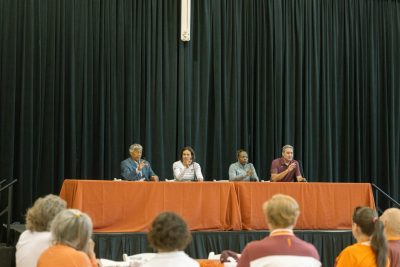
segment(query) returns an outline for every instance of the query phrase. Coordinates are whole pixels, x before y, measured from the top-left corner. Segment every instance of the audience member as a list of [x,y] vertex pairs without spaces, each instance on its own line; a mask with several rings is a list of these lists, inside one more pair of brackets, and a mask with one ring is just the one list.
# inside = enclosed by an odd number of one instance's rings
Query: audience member
[[142,155],[143,147],[139,144],[132,144],[129,149],[130,157],[122,161],[120,165],[121,171],[121,175],[124,179],[134,181],[159,181],[159,179],[152,169],[150,164],[148,161],[141,159]]
[[400,266],[400,209],[396,208],[390,208],[385,211],[380,218],[384,225],[385,232],[388,242],[389,253],[390,265],[392,267],[396,267]]
[[236,163],[232,163],[229,168],[229,180],[232,181],[259,181],[256,171],[252,163],[248,163],[248,155],[246,151],[242,149],[241,149],[236,152],[236,157],[238,161]]
[[294,156],[293,150],[294,150],[293,146],[289,145],[285,145],[282,149],[282,157],[276,159],[272,161],[271,168],[270,173],[271,171],[271,181],[275,182],[279,181],[280,182],[295,182],[293,181],[303,182],[307,180],[302,177],[301,170],[300,172],[299,162],[293,159],[293,154]]
[[382,267],[389,266],[387,258],[387,243],[384,231],[384,224],[379,220],[375,211],[368,207],[358,207],[354,210],[353,217],[352,232],[354,237],[357,241],[357,243],[347,247],[340,253],[336,260],[336,267],[358,267],[373,266]]
[[201,168],[199,164],[195,162],[195,153],[193,149],[191,147],[187,146],[188,147],[185,147],[181,150],[180,155],[181,159],[180,160],[173,163],[173,169],[174,179],[178,181],[203,181],[204,179],[203,175],[201,171]]
[[59,197],[51,194],[42,198],[38,198],[30,209],[28,209],[26,216],[26,228],[28,229],[21,234],[16,245],[16,267],[36,267],[38,259],[41,253],[51,245],[52,240],[50,230],[50,226],[52,221],[57,214],[66,208],[66,202]]
[[94,250],[94,243],[91,238],[92,232],[92,223],[90,217],[78,210],[72,209],[68,209],[59,213],[54,219],[51,225],[51,230],[53,241],[53,245],[43,252],[39,258],[37,267],[89,267],[98,266]]
[[297,267],[316,267],[321,266],[319,254],[315,247],[311,244],[300,239],[293,234],[293,229],[297,221],[300,211],[298,204],[295,199],[286,195],[279,194],[275,195],[263,205],[263,211],[270,230],[270,235],[262,240],[258,241],[253,241],[246,245],[239,259],[237,267],[277,266],[282,267],[296,266]]
[[159,252],[154,257],[142,267],[198,267],[200,264],[191,258],[183,251],[191,241],[191,234],[184,220],[176,214],[172,212],[163,212],[156,217],[153,222],[149,233],[148,234],[148,239],[151,246]]

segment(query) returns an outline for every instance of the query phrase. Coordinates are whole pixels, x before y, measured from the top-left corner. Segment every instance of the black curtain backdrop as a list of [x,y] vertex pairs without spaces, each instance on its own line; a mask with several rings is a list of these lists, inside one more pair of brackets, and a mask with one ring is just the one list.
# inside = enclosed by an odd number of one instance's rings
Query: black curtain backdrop
[[178,159],[178,152],[184,145],[191,145],[207,179],[227,179],[229,164],[236,161],[234,152],[240,148],[246,149],[261,179],[268,179],[271,160],[280,155],[283,144],[294,144],[296,158],[301,160],[306,177],[312,182],[373,182],[399,200],[400,127],[400,1],[389,0],[192,0],[191,42],[180,42],[180,0],[0,0],[0,178],[19,178],[15,196],[15,219],[21,220],[26,210],[38,196],[58,192],[65,178],[110,179],[120,176],[119,162],[128,157],[128,145],[138,142],[144,146],[144,155],[161,179],[172,178],[172,163]]

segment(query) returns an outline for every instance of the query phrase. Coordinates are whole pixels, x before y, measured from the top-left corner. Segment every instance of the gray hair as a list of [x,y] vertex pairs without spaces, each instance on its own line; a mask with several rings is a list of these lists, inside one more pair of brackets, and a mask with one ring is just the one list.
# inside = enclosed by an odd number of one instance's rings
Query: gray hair
[[75,209],[66,209],[58,214],[54,219],[51,225],[51,231],[54,243],[67,245],[81,251],[87,251],[87,246],[92,234],[92,222],[90,218],[87,214]]
[[58,196],[51,194],[37,199],[32,207],[27,211],[26,218],[26,226],[28,230],[37,232],[48,231],[50,230],[51,221],[55,218],[56,215],[67,207],[66,202]]
[[285,150],[289,148],[293,150],[294,150],[294,147],[290,145],[286,144],[288,145],[283,146],[282,149],[282,153],[286,151]]
[[142,151],[143,149],[143,147],[139,144],[132,144],[129,149],[129,152],[133,152],[134,150],[138,150]]

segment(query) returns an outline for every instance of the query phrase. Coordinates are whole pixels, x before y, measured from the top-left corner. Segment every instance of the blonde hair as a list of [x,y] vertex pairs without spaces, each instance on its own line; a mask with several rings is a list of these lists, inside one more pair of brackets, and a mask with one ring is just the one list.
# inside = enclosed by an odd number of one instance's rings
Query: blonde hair
[[74,209],[66,209],[58,214],[53,221],[51,225],[51,229],[53,240],[56,244],[62,244],[67,245],[81,251],[87,251],[87,246],[92,234],[92,221],[88,215],[78,210]]
[[286,228],[295,224],[300,213],[299,206],[295,199],[287,195],[280,194],[276,194],[269,200],[263,204],[263,211],[267,219],[269,224],[270,224],[275,228]]
[[55,195],[49,194],[49,195],[37,199],[32,207],[28,209],[26,216],[26,226],[28,230],[38,232],[49,231],[51,222],[58,213],[65,209],[67,205],[65,201],[59,197]]
[[385,210],[381,217],[381,219],[383,222],[386,230],[389,234],[397,236],[400,236],[400,209],[396,208],[390,208],[386,210]]

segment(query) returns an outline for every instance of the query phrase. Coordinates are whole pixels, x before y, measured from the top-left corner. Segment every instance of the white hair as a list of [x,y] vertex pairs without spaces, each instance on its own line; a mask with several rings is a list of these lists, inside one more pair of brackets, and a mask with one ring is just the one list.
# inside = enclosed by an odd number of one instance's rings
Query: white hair
[[285,150],[289,148],[293,150],[294,150],[294,147],[290,145],[286,144],[288,145],[283,146],[282,149],[282,153],[286,151]]
[[88,215],[78,210],[74,209],[67,209],[62,211],[56,216],[52,222],[51,226],[51,230],[53,241],[57,244],[64,244],[74,248],[81,251],[87,251],[87,246],[92,234],[92,221]]
[[133,152],[134,150],[138,150],[142,151],[143,149],[143,147],[139,144],[132,144],[129,149],[129,152]]

